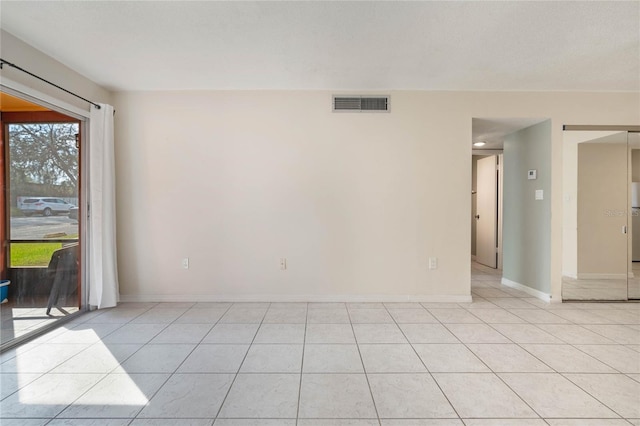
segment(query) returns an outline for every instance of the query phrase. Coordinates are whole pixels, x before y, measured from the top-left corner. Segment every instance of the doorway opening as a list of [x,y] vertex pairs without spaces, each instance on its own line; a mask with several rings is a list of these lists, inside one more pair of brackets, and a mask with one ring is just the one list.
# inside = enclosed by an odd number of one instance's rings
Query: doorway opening
[[1,309],[2,333],[0,337],[0,348],[5,348],[51,327],[55,323],[84,309],[81,267],[82,222],[79,208],[82,196],[81,149],[85,125],[84,119],[70,116],[21,97],[16,93],[3,90],[0,94],[0,181],[2,189],[0,196],[0,219],[2,226],[0,233],[0,276],[4,285]]
[[502,197],[502,180],[503,174],[502,169],[503,155],[501,154],[473,155],[472,160],[472,242],[472,258],[477,263],[493,269],[502,270]]
[[[472,118],[472,194],[471,230],[472,283],[478,280],[474,275],[485,273],[492,275],[497,287],[508,286],[548,301],[550,297],[551,192],[551,121],[545,118]],[[502,291],[509,293],[507,288],[502,287]]]

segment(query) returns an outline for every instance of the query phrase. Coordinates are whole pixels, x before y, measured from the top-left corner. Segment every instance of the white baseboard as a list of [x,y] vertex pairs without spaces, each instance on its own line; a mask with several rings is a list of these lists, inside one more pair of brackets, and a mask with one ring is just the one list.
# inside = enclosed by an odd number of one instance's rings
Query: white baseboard
[[503,277],[501,281],[503,285],[523,291],[528,294],[529,294],[546,302],[551,302],[551,295],[516,282],[510,280]]
[[595,280],[599,279],[606,280],[611,280],[616,279],[625,280],[629,277],[627,273],[577,273],[577,279],[588,279]]
[[358,295],[300,295],[286,294],[282,295],[264,294],[220,295],[198,295],[178,294],[172,295],[150,294],[125,294],[120,296],[120,302],[351,302],[414,302],[437,303],[469,303],[473,301],[471,295]]
[[563,272],[562,276],[565,277],[572,279],[578,279],[578,275],[575,273],[565,273]]

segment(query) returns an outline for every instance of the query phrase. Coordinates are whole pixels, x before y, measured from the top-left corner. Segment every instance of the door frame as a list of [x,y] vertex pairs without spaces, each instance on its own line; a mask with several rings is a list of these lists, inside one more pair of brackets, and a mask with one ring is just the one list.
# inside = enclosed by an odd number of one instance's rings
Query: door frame
[[[0,353],[39,336],[73,319],[89,310],[88,279],[89,275],[88,258],[89,260],[88,205],[89,196],[88,173],[89,149],[90,111],[81,109],[59,99],[7,78],[3,77],[0,86],[0,91],[8,94],[48,108],[52,111],[68,116],[79,121],[82,148],[79,153],[79,186],[78,190],[79,206],[78,219],[79,227],[80,259],[80,267],[78,272],[79,282],[79,310],[45,326],[0,345]],[[1,242],[3,246],[7,237],[6,232],[9,219],[6,213],[8,206],[3,187],[2,202],[2,214],[4,235],[0,234]],[[4,179],[2,183],[7,184],[7,177],[8,169],[5,164],[7,159],[3,151],[0,171],[4,173]],[[6,273],[9,265],[5,263],[9,254],[6,247],[2,254],[4,258]],[[4,140],[4,123],[2,129],[4,150],[9,149]]]
[[[490,155],[477,160],[476,177],[476,262],[492,268],[497,268],[498,262],[497,250],[498,244],[498,155]],[[481,162],[486,163],[484,171],[485,182],[490,179],[489,185],[481,185]],[[480,248],[491,246],[489,252],[484,252]],[[490,216],[487,219],[487,208]]]
[[498,160],[497,195],[498,202],[497,211],[497,269],[502,270],[503,268],[503,196],[504,174],[504,153],[497,154]]
[[[504,178],[504,157],[503,150],[496,149],[486,150],[478,150],[474,149],[472,151],[472,161],[479,161],[473,159],[476,156],[481,156],[485,157],[493,155],[497,156],[497,229],[497,269],[502,271],[503,263],[503,210],[504,200],[503,196]],[[472,227],[473,236],[474,238],[472,241],[477,243],[477,227]],[[473,189],[472,187],[472,197],[475,196],[475,201],[477,206],[477,186]],[[477,212],[472,209],[472,221],[476,220],[474,216]],[[477,250],[476,254],[471,256],[473,262],[477,260]],[[473,178],[477,185],[477,180],[475,175]],[[474,252],[476,247],[474,246]]]

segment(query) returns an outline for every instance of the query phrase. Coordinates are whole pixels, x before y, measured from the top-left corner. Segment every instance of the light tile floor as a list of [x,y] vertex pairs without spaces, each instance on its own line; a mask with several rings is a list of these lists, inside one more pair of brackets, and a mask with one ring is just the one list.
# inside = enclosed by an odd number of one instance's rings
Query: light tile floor
[[78,311],[77,306],[56,307],[52,308],[49,315],[46,314],[47,299],[38,303],[33,303],[33,306],[17,304],[9,302],[0,305],[0,344],[7,342],[48,325]]
[[640,425],[640,303],[585,303],[547,304],[522,292],[501,285],[496,271],[473,265],[473,303],[122,303],[118,308],[88,313],[63,327],[0,356],[0,425],[132,425],[299,426],[550,425]]

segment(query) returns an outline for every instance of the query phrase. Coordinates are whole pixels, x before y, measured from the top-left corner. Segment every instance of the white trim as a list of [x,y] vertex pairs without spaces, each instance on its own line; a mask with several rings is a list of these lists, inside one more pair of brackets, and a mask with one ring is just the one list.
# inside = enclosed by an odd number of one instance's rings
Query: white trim
[[497,214],[498,221],[497,228],[497,269],[503,270],[503,200],[504,190],[503,192],[504,184],[504,154],[497,154],[498,162],[498,169],[497,192],[498,203]]
[[38,101],[54,106],[69,112],[86,118],[90,118],[90,111],[81,109],[77,107],[51,96],[43,93],[32,88],[6,78],[2,77],[0,88],[7,88],[17,92]]
[[629,277],[627,273],[617,273],[619,274],[613,273],[577,273],[577,279],[594,280],[600,279],[605,280],[612,280],[614,279],[625,280]]
[[522,284],[510,280],[503,277],[501,281],[503,285],[523,291],[528,294],[533,296],[546,302],[551,302],[552,298],[551,295]]
[[472,297],[463,295],[348,295],[306,295],[284,294],[280,295],[266,294],[210,295],[162,294],[120,294],[120,302],[418,302],[441,303],[472,303]]

